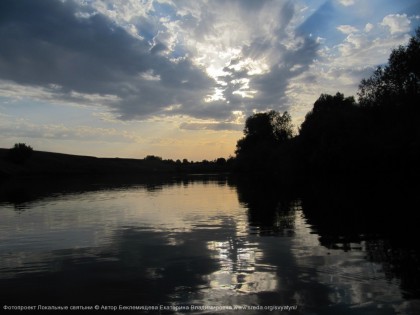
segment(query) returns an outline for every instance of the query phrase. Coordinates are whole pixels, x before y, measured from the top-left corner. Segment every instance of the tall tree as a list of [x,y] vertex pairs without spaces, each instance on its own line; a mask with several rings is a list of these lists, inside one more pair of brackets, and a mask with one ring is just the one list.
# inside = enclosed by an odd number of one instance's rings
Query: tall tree
[[420,93],[420,28],[418,28],[415,35],[410,40],[407,46],[402,46],[392,51],[388,61],[388,65],[382,67],[378,67],[370,78],[362,80],[359,86],[358,97],[359,95],[359,103],[363,106],[367,107],[386,106],[398,106],[410,104],[418,104]]
[[235,152],[239,166],[251,170],[260,170],[269,168],[273,163],[273,155],[278,147],[289,140],[293,137],[293,127],[290,116],[287,111],[282,114],[272,110],[272,111],[261,113],[257,113],[247,118],[244,130],[244,137],[237,142],[236,150]]
[[322,94],[314,104],[313,109],[306,116],[304,121],[301,126],[298,139],[299,147],[299,155],[308,171],[312,173],[321,173],[325,174],[335,172],[344,172],[351,167],[353,167],[352,161],[357,160],[360,155],[360,140],[365,132],[367,124],[360,109],[357,105],[353,97],[345,97],[340,92],[334,95]]
[[420,167],[418,163],[420,156],[420,125],[419,121],[420,111],[420,28],[418,28],[415,35],[410,40],[408,44],[393,50],[386,66],[378,68],[370,78],[361,81],[358,94],[360,103],[366,111],[370,118],[371,140],[371,147],[376,147],[378,166],[381,162],[382,169],[400,173],[413,174],[420,172]]

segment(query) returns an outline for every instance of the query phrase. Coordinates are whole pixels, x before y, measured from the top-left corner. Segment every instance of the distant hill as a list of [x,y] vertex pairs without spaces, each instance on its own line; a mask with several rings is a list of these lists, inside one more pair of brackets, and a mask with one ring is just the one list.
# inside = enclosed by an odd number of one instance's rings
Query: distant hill
[[0,149],[0,179],[19,177],[52,177],[103,176],[133,176],[145,174],[161,174],[184,173],[222,173],[230,171],[230,165],[223,159],[211,162],[176,162],[172,160],[163,160],[159,158],[132,159],[124,158],[103,158],[39,151],[34,151],[29,159],[20,164],[12,161],[9,157],[9,149]]
[[30,158],[22,164],[13,163],[8,157],[8,149],[0,149],[0,178],[14,177],[19,176],[66,176],[89,175],[121,175],[151,173],[169,173],[179,171],[174,163],[165,163],[165,161],[137,159],[115,158],[100,158],[89,156],[84,156],[38,151],[34,151]]

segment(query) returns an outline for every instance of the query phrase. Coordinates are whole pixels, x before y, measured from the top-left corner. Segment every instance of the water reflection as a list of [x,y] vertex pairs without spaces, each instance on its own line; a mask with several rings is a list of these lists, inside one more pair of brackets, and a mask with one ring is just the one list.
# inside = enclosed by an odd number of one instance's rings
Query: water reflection
[[241,179],[236,182],[239,200],[248,210],[248,220],[254,232],[259,235],[274,235],[293,236],[295,219],[295,210],[299,207],[300,201],[289,191],[278,188],[277,190],[273,183],[262,180]]
[[[298,305],[298,314],[400,314],[415,313],[419,271],[415,251],[397,247],[391,238],[385,238],[377,229],[371,237],[360,227],[348,231],[338,218],[335,226],[332,214],[327,216],[332,200],[308,197],[300,199],[285,190],[253,181],[238,180],[222,177],[214,179],[208,178],[175,178],[125,183],[100,182],[68,183],[34,188],[38,193],[31,191],[29,186],[24,187],[24,211],[15,211],[20,201],[8,198],[13,194],[9,186],[7,195],[1,195],[0,248],[0,294],[5,304],[62,304],[191,305]],[[408,268],[416,276],[406,277],[404,269]],[[247,310],[247,314],[261,313]]]
[[[389,190],[383,187],[376,189],[368,188],[361,185],[357,191],[349,189],[341,191],[328,186],[328,197],[316,190],[311,194],[307,194],[303,200],[305,215],[309,223],[319,236],[319,240],[322,245],[330,249],[340,249],[346,251],[359,251],[363,253],[363,258],[372,263],[381,274],[385,274],[388,283],[397,283],[401,286],[403,297],[411,299],[420,299],[420,293],[419,287],[420,281],[420,254],[417,249],[418,227],[417,221],[410,210],[418,207],[418,202],[416,194],[407,194],[408,192]],[[317,189],[326,190],[324,186]]]
[[219,261],[219,269],[208,277],[210,282],[210,287],[214,289],[223,289],[240,293],[254,293],[270,291],[275,291],[277,287],[277,280],[275,272],[273,272],[274,266],[268,266],[271,270],[266,271],[260,263],[263,253],[260,251],[258,243],[251,243],[247,240],[233,239],[232,240],[221,242],[215,242],[213,241],[208,244],[208,248],[215,252],[212,257]]

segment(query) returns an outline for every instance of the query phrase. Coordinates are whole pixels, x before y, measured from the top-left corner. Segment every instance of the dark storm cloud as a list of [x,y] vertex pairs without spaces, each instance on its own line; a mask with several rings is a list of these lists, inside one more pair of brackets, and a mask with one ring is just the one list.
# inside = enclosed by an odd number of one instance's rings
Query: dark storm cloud
[[[113,104],[115,112],[125,119],[140,117],[158,113],[171,104],[182,104],[187,108],[199,103],[211,90],[215,83],[203,71],[195,66],[188,60],[172,61],[158,53],[165,48],[160,44],[154,45],[147,41],[133,37],[123,29],[101,14],[90,11],[87,7],[80,7],[70,0],[64,2],[52,0],[37,1],[27,0],[16,1],[10,0],[2,0],[0,4],[0,78],[20,84],[48,88],[54,85],[54,93],[64,99],[72,97],[72,92],[116,96],[120,101]],[[152,80],[143,74],[152,74],[156,79]]]

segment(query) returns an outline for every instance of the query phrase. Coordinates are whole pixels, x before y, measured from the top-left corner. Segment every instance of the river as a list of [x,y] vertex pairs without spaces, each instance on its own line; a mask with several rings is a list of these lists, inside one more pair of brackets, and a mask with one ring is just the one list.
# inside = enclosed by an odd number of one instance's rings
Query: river
[[342,223],[323,219],[325,213],[314,215],[316,207],[324,207],[329,202],[319,202],[264,188],[259,184],[234,180],[223,176],[187,177],[124,182],[86,180],[82,183],[14,184],[3,187],[0,205],[0,302],[3,309],[12,313],[26,305],[25,309],[42,310],[50,309],[83,312],[117,311],[130,313],[161,314],[189,313],[228,314],[240,310],[245,314],[419,314],[418,267],[418,253],[413,245],[400,246],[387,234],[375,229],[372,233],[352,228],[341,228]]

